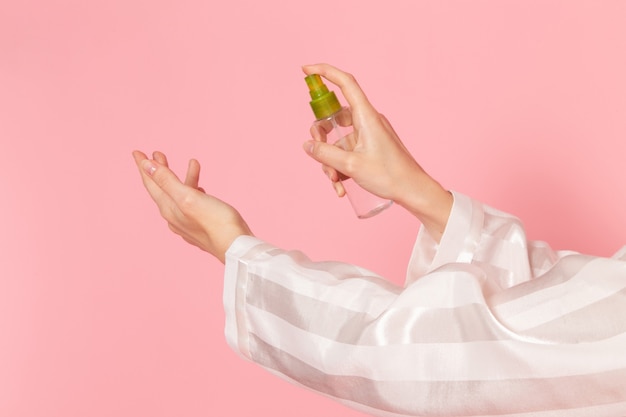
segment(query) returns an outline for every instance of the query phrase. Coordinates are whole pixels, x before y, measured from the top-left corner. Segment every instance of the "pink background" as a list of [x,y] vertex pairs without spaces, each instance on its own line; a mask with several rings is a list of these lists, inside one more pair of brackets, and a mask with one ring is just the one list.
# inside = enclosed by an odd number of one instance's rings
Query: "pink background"
[[333,259],[359,263],[401,283],[418,223],[397,207],[369,221],[356,220],[347,201],[337,201],[319,168],[300,150],[312,119],[300,64],[328,61],[355,74],[377,108],[387,115],[421,164],[446,186],[523,217],[531,238],[548,240],[553,246],[609,256],[626,242],[625,190],[626,112],[626,1],[608,1],[320,1],[314,4],[294,1],[20,0],[0,4],[0,277],[0,416],[247,416],[253,413],[281,416],[362,415],[286,383],[232,354],[224,342],[221,295],[223,266],[170,233],[142,187],[130,154],[133,149],[164,151],[180,173],[191,156],[203,162],[203,187],[239,208],[257,235],[281,247],[301,249],[316,260]]

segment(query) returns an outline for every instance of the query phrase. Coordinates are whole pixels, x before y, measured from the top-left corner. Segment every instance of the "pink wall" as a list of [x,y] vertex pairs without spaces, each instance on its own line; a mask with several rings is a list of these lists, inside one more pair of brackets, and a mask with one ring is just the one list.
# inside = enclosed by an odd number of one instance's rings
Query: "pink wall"
[[285,416],[362,415],[283,382],[235,356],[224,344],[221,298],[223,266],[170,234],[142,187],[129,153],[134,149],[166,151],[175,168],[182,171],[191,156],[203,162],[203,187],[239,208],[257,235],[285,248],[300,248],[315,259],[334,259],[360,263],[400,283],[418,224],[397,207],[369,221],[355,220],[347,201],[337,201],[318,167],[300,150],[312,118],[300,64],[328,61],[355,73],[372,101],[387,115],[423,166],[447,186],[523,217],[532,238],[546,239],[554,246],[609,256],[626,242],[625,190],[626,112],[626,1],[411,1],[382,2],[320,0],[318,6],[295,1],[19,0],[0,4],[0,199],[0,416],[246,416],[254,414]]

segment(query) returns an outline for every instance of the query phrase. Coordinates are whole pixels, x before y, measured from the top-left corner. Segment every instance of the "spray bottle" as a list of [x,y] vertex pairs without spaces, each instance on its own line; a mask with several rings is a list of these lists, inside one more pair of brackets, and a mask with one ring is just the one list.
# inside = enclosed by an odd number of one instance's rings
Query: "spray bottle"
[[[321,137],[326,137],[326,141],[347,151],[352,151],[355,145],[352,123],[352,115],[349,107],[342,107],[334,92],[329,90],[317,73],[305,77],[311,98],[310,104],[316,118],[311,129],[317,130]],[[392,201],[383,199],[363,189],[351,178],[339,173],[340,180],[345,190],[349,200],[358,218],[363,219],[371,217],[381,212],[390,206]]]

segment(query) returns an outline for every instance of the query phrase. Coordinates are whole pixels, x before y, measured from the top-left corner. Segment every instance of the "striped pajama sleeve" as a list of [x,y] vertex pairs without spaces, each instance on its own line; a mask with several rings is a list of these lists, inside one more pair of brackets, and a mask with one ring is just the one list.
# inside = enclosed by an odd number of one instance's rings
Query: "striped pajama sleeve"
[[300,252],[282,250],[250,236],[239,237],[227,252],[224,293],[227,341],[235,351],[279,376],[375,416],[626,416],[626,250],[612,258],[599,258],[571,252],[555,252],[542,242],[527,242],[520,220],[455,192],[452,212],[440,244],[435,243],[424,230],[420,230],[407,272],[406,285],[399,287],[358,266],[335,262],[313,262]]

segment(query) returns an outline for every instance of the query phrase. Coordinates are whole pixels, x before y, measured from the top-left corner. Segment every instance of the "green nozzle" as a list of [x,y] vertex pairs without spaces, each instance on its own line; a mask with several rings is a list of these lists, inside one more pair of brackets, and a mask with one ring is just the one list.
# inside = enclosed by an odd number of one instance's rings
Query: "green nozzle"
[[305,77],[305,80],[309,88],[309,91],[311,98],[310,104],[315,116],[318,120],[327,118],[341,109],[341,105],[338,100],[334,92],[330,91],[324,83],[318,74],[313,74]]

